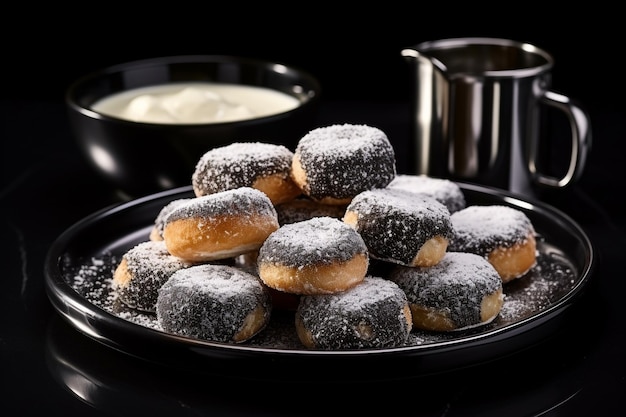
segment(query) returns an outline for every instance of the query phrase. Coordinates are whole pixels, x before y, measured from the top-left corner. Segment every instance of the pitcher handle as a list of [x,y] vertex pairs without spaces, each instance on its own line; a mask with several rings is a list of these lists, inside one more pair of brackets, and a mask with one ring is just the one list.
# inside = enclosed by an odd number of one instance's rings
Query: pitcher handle
[[557,188],[561,188],[578,179],[582,173],[585,165],[588,152],[591,146],[592,139],[590,118],[586,111],[579,106],[573,103],[567,96],[551,91],[546,91],[542,97],[542,103],[555,108],[563,112],[569,121],[571,132],[572,146],[569,165],[568,169],[564,176],[558,177],[548,176],[539,172],[535,163],[537,144],[534,145],[534,153],[531,155],[529,167],[532,176],[537,183]]

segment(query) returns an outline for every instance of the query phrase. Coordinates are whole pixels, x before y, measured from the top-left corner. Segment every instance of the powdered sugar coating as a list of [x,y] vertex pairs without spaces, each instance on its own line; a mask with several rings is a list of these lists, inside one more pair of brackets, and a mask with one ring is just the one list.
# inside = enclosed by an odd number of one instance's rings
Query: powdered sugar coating
[[446,207],[432,197],[399,189],[393,189],[386,188],[366,191],[357,195],[347,207],[346,213],[356,213],[355,227],[366,243],[370,254],[374,258],[404,265],[410,265],[418,252],[426,241],[436,236],[441,236],[447,239],[451,238],[453,234],[449,211]]
[[324,216],[284,225],[270,235],[261,246],[257,259],[259,263],[267,263],[278,264],[290,267],[300,267],[304,265],[310,265],[329,264],[348,261],[358,254],[367,254],[367,248],[363,239],[355,230],[339,219]]
[[371,348],[399,347],[406,344],[411,330],[411,322],[404,313],[408,303],[405,293],[394,283],[379,277],[366,276],[362,282],[353,288],[335,294],[302,296],[296,313],[301,324],[310,334],[316,349],[337,350]]
[[[159,288],[178,270],[191,266],[192,265],[170,254],[163,241],[146,241],[138,244],[126,252],[122,258],[130,280],[122,282],[118,279],[113,281],[113,288],[117,293],[121,301],[130,307],[143,311],[154,312]],[[119,278],[125,278],[124,274]]]
[[209,220],[223,215],[238,216],[245,216],[249,217],[252,215],[271,216],[277,219],[277,213],[272,203],[265,193],[250,187],[241,187],[191,199],[185,203],[177,205],[167,216],[165,220],[165,228],[170,223],[177,220],[193,218],[205,219]]
[[388,188],[399,189],[425,194],[435,198],[438,201],[445,205],[451,213],[455,212],[466,207],[465,197],[459,185],[447,179],[435,178],[424,175],[411,175],[404,174],[396,176],[392,182],[388,186]]
[[455,232],[447,250],[458,252],[470,252],[486,257],[490,252],[499,247],[510,247],[516,244],[521,244],[525,242],[530,234],[534,234],[534,228],[529,218],[521,210],[511,207],[499,205],[492,205],[486,206],[472,205],[451,215],[451,219]]
[[371,126],[365,125],[342,124],[317,128],[311,131],[301,138],[296,148],[295,152],[306,175],[306,184],[302,187],[305,194],[317,200],[321,200],[325,198],[346,199],[366,190],[385,187],[395,177],[396,171],[394,150],[385,133],[379,129]]
[[277,174],[288,180],[290,174],[293,152],[284,146],[270,143],[252,142],[236,142],[231,144],[209,150],[199,160],[192,175],[192,185],[196,195],[200,196],[242,187],[251,187],[258,178]]
[[409,303],[422,307],[445,313],[455,325],[457,330],[481,324],[481,303],[484,297],[502,290],[502,281],[496,270],[485,258],[475,254],[459,252],[448,252],[439,263],[431,267],[413,267],[397,266],[392,270],[387,278],[396,283],[406,294]]
[[200,264],[175,272],[159,291],[156,309],[158,323],[167,332],[216,342],[232,342],[235,335],[242,329],[245,319],[256,309],[260,307],[265,311],[265,326],[269,320],[271,309],[269,295],[259,279],[251,274],[233,266],[213,264]]
[[[537,265],[529,272],[523,280],[516,280],[506,285],[506,296],[501,310],[497,317],[489,324],[475,328],[476,333],[498,329],[507,330],[510,326],[557,305],[580,283],[581,276],[571,259],[572,254],[564,254],[560,248],[553,246],[550,242],[540,241]],[[66,254],[60,261],[63,272],[64,279],[73,290],[93,307],[105,311],[117,318],[159,331],[164,331],[156,319],[156,315],[130,308],[121,303],[111,284],[113,272],[122,257],[106,253],[94,257],[78,258]],[[292,315],[273,314],[266,328],[246,343],[249,347],[254,347],[301,350],[302,345],[296,334]],[[406,345],[413,346],[435,344],[444,348],[447,341],[466,337],[458,332],[429,332],[414,328],[409,337]]]

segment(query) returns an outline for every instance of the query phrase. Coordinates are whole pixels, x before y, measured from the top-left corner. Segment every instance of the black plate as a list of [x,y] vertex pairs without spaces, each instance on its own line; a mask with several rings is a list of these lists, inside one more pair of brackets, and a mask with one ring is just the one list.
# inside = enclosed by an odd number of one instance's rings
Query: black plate
[[[138,243],[147,239],[159,210],[171,200],[194,196],[190,186],[163,192],[101,210],[78,222],[58,237],[48,252],[45,265],[46,289],[54,308],[76,329],[105,345],[142,359],[176,367],[254,379],[313,378],[340,378],[345,374],[347,379],[378,378],[392,378],[424,375],[447,371],[496,359],[534,345],[549,337],[558,327],[570,306],[579,298],[591,276],[594,259],[593,245],[582,229],[571,218],[549,205],[518,197],[502,190],[460,183],[468,205],[507,205],[524,211],[532,222],[538,235],[538,265],[525,276],[505,285],[505,304],[498,318],[489,324],[462,332],[432,333],[413,330],[409,345],[397,348],[348,351],[310,351],[299,345],[293,324],[293,313],[274,310],[269,327],[246,344],[217,343],[173,335],[159,330],[154,317],[136,312],[110,300],[110,281],[113,269],[123,253]],[[376,364],[374,373],[371,364]]]

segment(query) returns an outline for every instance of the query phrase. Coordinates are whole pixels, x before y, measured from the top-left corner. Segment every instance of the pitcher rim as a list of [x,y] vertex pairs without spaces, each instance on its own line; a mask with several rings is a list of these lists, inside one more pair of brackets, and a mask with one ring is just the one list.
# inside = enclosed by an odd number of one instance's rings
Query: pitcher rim
[[462,46],[501,46],[514,47],[527,53],[539,56],[546,62],[542,64],[530,67],[498,70],[488,70],[478,73],[467,71],[456,71],[453,76],[496,77],[507,77],[518,78],[528,76],[532,76],[550,70],[554,64],[554,58],[548,51],[531,43],[504,38],[490,37],[456,37],[425,41],[404,49],[401,54],[406,57],[411,57],[426,56],[430,60],[442,71],[447,72],[448,66],[435,57],[427,56],[428,51],[450,49]]

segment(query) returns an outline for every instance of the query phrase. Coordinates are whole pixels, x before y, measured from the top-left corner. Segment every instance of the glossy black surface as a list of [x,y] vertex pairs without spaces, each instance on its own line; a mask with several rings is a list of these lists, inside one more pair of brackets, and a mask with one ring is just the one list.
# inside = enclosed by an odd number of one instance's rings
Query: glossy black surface
[[[152,24],[139,27],[135,18],[122,22],[119,8],[110,8],[110,16],[97,22],[93,8],[67,22],[52,18],[43,7],[23,14],[29,21],[5,36],[7,81],[0,93],[0,135],[2,166],[0,194],[0,223],[2,274],[0,313],[0,415],[130,416],[303,415],[311,416],[371,414],[371,410],[384,410],[385,415],[460,416],[612,416],[624,409],[626,333],[624,250],[626,246],[626,207],[623,196],[626,173],[626,157],[619,147],[626,135],[625,85],[611,78],[620,72],[615,63],[620,54],[623,22],[610,22],[622,16],[604,8],[596,15],[592,6],[568,10],[567,19],[558,7],[551,16],[545,8],[519,7],[514,20],[504,11],[496,17],[473,4],[460,11],[443,2],[440,11],[421,5],[418,15],[403,8],[389,14],[376,7],[367,20],[352,8],[343,16],[336,8],[314,15],[294,16],[288,23],[259,20],[255,31],[247,32],[242,43],[234,42],[233,23],[239,19],[203,15],[177,32],[156,29],[146,14],[139,18]],[[338,371],[329,373],[326,381],[261,383],[193,371],[180,371],[134,358],[86,337],[63,320],[47,299],[44,283],[44,258],[54,240],[76,221],[96,211],[122,201],[124,196],[91,169],[72,139],[62,95],[70,81],[90,70],[134,59],[183,53],[232,53],[281,59],[312,70],[326,89],[318,120],[322,124],[349,122],[374,124],[385,130],[401,150],[408,141],[408,99],[404,90],[408,76],[399,49],[424,40],[469,35],[503,36],[535,43],[554,53],[556,61],[553,83],[556,89],[580,99],[590,110],[594,138],[586,169],[578,184],[561,192],[540,194],[539,199],[560,209],[580,224],[596,248],[597,263],[583,297],[569,309],[568,315],[538,343],[495,361],[440,374],[383,381],[332,382]],[[187,9],[170,8],[160,24],[179,19],[186,24],[192,17]],[[446,22],[455,14],[464,16],[465,24]],[[297,40],[297,48],[286,46],[285,33]],[[602,28],[593,32],[582,26],[594,21]],[[393,27],[383,39],[382,20]],[[405,153],[397,154],[399,166],[405,168]],[[321,41],[317,34],[331,33],[331,41]],[[306,373],[294,366],[293,373],[306,380]],[[85,42],[76,41],[77,21]],[[222,19],[228,26],[212,25]],[[469,16],[470,10],[486,17]]]
[[[78,144],[84,155],[104,177],[130,195],[148,192],[156,192],[186,184],[199,158],[209,149],[231,143],[235,137],[237,141],[267,141],[293,147],[296,141],[312,127],[317,113],[321,92],[318,80],[306,71],[283,64],[244,57],[216,55],[192,55],[155,58],[129,62],[108,67],[82,76],[69,86],[66,96],[69,120]],[[133,122],[96,113],[91,108],[95,102],[112,94],[143,87],[181,82],[203,82],[236,84],[268,88],[285,93],[297,99],[301,103],[295,109],[275,115],[236,122],[201,124],[162,124]]]

